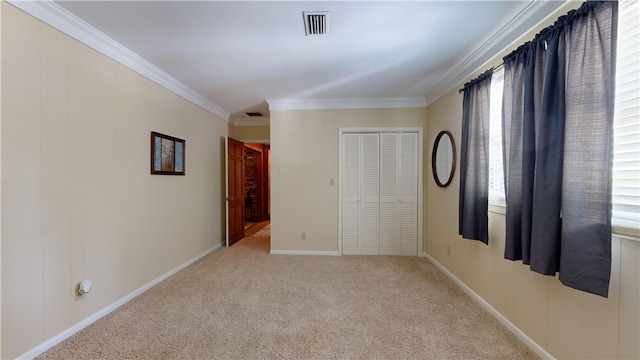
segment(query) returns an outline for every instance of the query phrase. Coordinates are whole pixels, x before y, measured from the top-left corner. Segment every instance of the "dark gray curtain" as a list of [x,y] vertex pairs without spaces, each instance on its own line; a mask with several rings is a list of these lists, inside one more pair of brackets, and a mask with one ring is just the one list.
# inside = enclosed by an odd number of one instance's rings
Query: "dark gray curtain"
[[488,196],[489,170],[488,161],[489,157],[490,89],[493,70],[492,68],[464,86],[461,147],[460,151],[461,155],[460,165],[461,169],[459,203],[459,234],[468,239],[479,240],[488,245]]
[[617,2],[587,2],[580,8],[558,19],[554,25],[544,30],[531,41],[504,58],[505,73],[503,107],[503,127],[506,199],[506,237],[505,258],[529,264],[532,271],[554,276],[558,271],[561,282],[567,286],[607,297],[611,263],[611,183],[612,129],[614,104],[615,52],[617,24]]

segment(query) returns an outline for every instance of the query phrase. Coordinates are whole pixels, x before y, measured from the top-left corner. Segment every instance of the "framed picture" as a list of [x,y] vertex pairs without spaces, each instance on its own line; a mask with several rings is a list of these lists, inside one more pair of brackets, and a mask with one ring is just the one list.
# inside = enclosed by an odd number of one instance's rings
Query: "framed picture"
[[155,132],[151,132],[151,174],[170,175],[185,175],[185,140],[162,134]]

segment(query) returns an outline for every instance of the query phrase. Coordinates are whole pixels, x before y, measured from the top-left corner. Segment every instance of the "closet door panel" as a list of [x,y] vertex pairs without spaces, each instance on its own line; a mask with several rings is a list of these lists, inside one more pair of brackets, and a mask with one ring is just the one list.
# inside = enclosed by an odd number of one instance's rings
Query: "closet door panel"
[[379,215],[378,212],[378,207],[377,203],[362,203],[362,232],[361,245],[359,254],[364,255],[379,255],[379,245],[378,222]]
[[398,172],[399,180],[399,194],[402,201],[417,201],[418,155],[418,141],[417,134],[413,133],[401,134],[400,147],[400,159],[399,157],[400,167]]
[[415,203],[401,202],[399,207],[398,230],[398,255],[404,255],[413,256],[417,255],[417,208]]
[[362,181],[361,184],[361,193],[363,198],[377,203],[379,188],[379,134],[363,134],[361,140],[362,149],[361,164]]
[[367,255],[379,255],[379,236],[378,232],[379,210],[379,140],[379,134],[361,134],[361,172],[362,176],[361,185],[361,197],[360,197],[362,233],[360,245],[360,254]]
[[399,134],[395,133],[382,133],[380,136],[381,159],[380,184],[380,196],[381,206],[380,221],[381,225],[380,250],[380,255],[397,255],[398,251],[398,236],[397,238],[398,227],[397,216],[399,199],[398,195],[398,148]]
[[379,237],[378,233],[379,209],[379,133],[369,134],[343,134],[343,216],[343,254],[362,254],[375,255],[379,254]]
[[397,230],[398,226],[396,213],[397,214],[397,202],[387,202],[381,204],[380,225],[380,255],[398,255],[398,245]]
[[360,224],[359,195],[360,173],[359,175],[360,143],[360,137],[356,134],[343,134],[343,141],[342,196],[343,207],[342,226],[343,254],[359,254]]
[[389,133],[375,133],[343,134],[342,198],[343,216],[342,220],[343,254],[382,255],[417,255],[418,191],[418,152],[419,142],[418,133],[387,132]]
[[397,147],[398,143],[398,134],[390,133],[381,133],[380,137],[380,192],[381,202],[387,202],[396,201],[398,194],[398,186],[397,182],[398,178],[398,163],[397,159],[398,155]]
[[404,133],[400,134],[399,159],[400,166],[398,171],[399,181],[399,201],[398,224],[398,255],[417,255],[417,219],[418,213],[417,208],[418,180],[418,135],[415,133]]
[[359,233],[360,235],[359,226],[359,215],[358,204],[355,202],[343,202],[343,227],[342,231],[343,235],[343,254],[350,255],[359,254]]

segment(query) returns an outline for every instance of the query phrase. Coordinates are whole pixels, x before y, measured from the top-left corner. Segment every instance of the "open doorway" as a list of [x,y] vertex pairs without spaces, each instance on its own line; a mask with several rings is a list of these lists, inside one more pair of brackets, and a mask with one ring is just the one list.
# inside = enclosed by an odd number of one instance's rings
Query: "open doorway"
[[[230,246],[257,231],[266,228],[263,233],[270,230],[270,145],[257,143],[244,143],[229,137],[226,141],[227,162],[226,171],[226,201],[227,205],[226,218],[226,246]],[[271,242],[267,240],[267,247]]]
[[248,230],[253,227],[260,228],[265,226],[270,219],[270,168],[269,164],[270,156],[270,144],[246,143],[244,146],[244,207],[245,229]]

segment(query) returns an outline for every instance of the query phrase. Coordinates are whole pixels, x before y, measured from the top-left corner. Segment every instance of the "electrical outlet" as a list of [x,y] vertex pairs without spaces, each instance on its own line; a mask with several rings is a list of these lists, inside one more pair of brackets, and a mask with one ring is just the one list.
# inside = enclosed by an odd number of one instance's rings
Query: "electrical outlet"
[[304,232],[302,232],[301,236],[301,240],[306,240],[306,233]]

